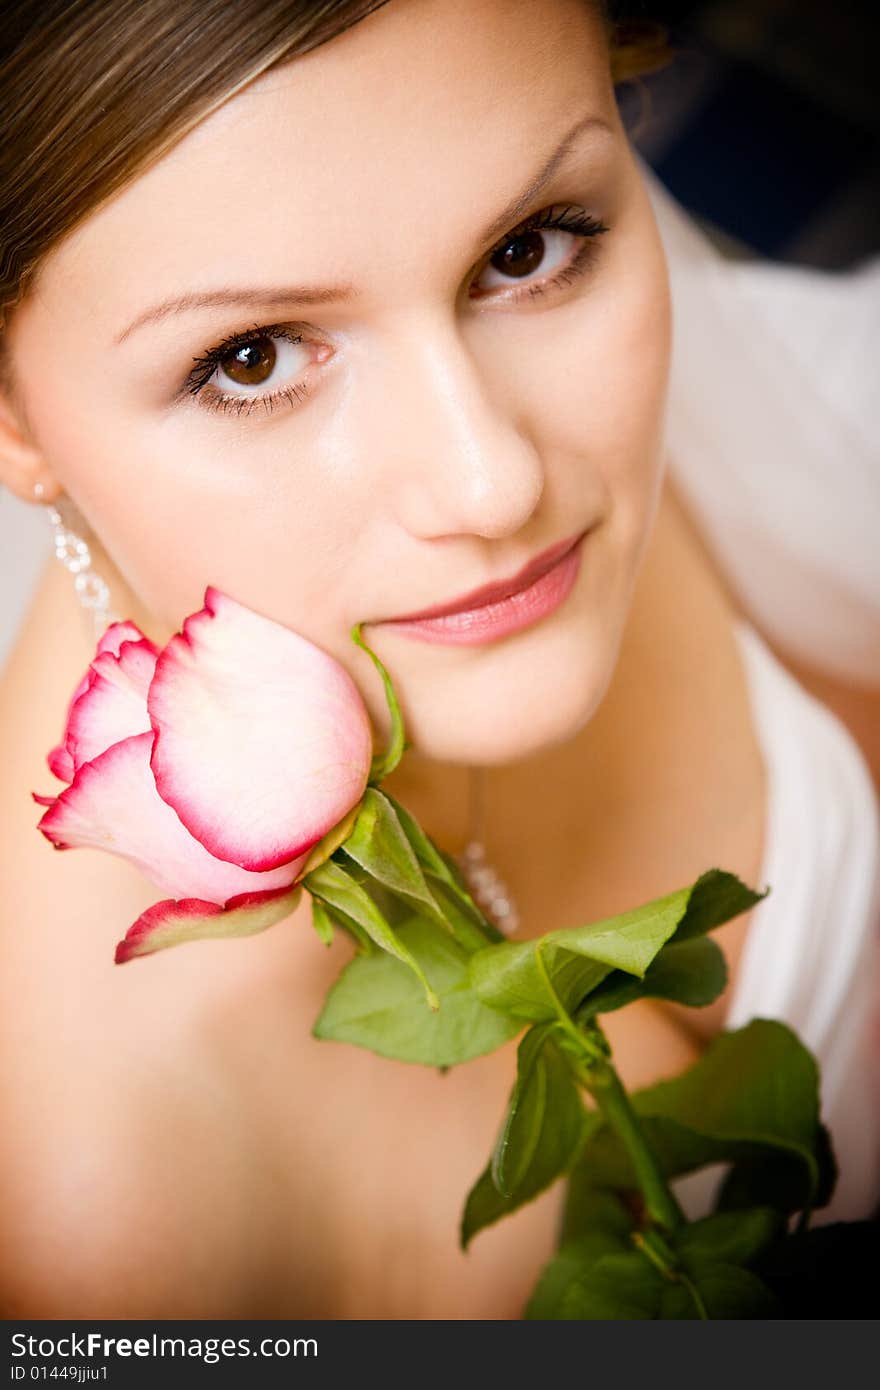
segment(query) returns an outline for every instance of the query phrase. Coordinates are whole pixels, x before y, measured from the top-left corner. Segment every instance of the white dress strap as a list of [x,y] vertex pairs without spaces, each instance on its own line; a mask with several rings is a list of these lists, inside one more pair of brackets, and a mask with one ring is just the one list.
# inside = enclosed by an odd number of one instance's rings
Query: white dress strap
[[834,1200],[822,1220],[870,1216],[880,1200],[880,811],[874,784],[860,750],[841,721],[791,676],[751,624],[738,620],[736,630],[747,676],[756,730],[767,773],[768,792],[765,849],[760,886],[772,889],[753,912],[725,1025],[733,1029],[758,1016],[787,1021],[816,1056],[820,1065],[824,1116],[837,1150],[845,1159]]

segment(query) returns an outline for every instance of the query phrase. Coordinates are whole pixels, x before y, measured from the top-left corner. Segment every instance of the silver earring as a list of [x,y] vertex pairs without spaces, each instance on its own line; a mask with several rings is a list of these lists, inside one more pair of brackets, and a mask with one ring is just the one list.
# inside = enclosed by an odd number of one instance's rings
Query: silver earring
[[[77,527],[83,525],[82,519],[71,501],[61,496],[57,505],[48,504],[46,509],[49,523],[53,531],[55,556],[74,578],[74,590],[83,608],[91,615],[96,643],[110,624],[121,619],[110,609],[110,593],[108,584],[92,567],[92,559],[89,544],[78,532]],[[42,482],[36,482],[33,490],[36,498],[42,498],[45,490]]]
[[486,814],[485,809],[485,768],[471,768],[469,775],[470,808],[469,813],[469,838],[464,850],[456,858],[472,896],[485,914],[508,937],[517,930],[519,923],[517,908],[500,875],[487,859],[484,843]]

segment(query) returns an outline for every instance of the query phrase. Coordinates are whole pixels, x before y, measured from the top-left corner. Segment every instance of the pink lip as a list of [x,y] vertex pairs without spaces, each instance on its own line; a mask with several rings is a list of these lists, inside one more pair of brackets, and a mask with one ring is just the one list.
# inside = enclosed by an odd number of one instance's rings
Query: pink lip
[[581,532],[552,545],[537,555],[513,575],[505,579],[489,582],[445,603],[440,603],[387,621],[408,622],[470,611],[524,589],[535,579],[548,570],[587,533]]
[[559,607],[570,591],[579,572],[584,531],[549,548],[537,556],[512,577],[483,586],[456,600],[398,618],[386,620],[381,625],[429,642],[470,645],[491,641],[530,625]]

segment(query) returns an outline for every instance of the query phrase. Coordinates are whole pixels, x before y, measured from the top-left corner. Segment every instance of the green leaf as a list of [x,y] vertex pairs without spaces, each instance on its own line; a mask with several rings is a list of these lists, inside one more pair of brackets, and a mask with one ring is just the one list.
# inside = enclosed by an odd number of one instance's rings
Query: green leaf
[[635,1215],[614,1192],[587,1179],[569,1184],[560,1250],[543,1271],[524,1315],[530,1319],[698,1319],[701,1306],[709,1318],[768,1317],[778,1315],[774,1297],[756,1273],[741,1267],[765,1253],[786,1223],[777,1211],[757,1210],[711,1217],[685,1226],[671,1237],[671,1271],[663,1272],[641,1251],[633,1249]]
[[658,1316],[663,1292],[663,1276],[638,1252],[623,1246],[618,1250],[596,1255],[594,1240],[587,1238],[583,1243],[577,1242],[561,1247],[556,1256],[544,1269],[523,1315],[526,1320],[651,1320]]
[[588,1128],[588,1119],[579,1091],[566,1060],[555,1044],[552,1026],[539,1025],[526,1033],[519,1046],[517,1060],[517,1079],[512,1090],[502,1128],[489,1164],[468,1195],[461,1223],[460,1238],[464,1249],[477,1232],[527,1203],[563,1174],[576,1158]]
[[[544,1270],[524,1314],[525,1319],[546,1320],[698,1320],[701,1306],[709,1320],[767,1318],[778,1316],[778,1303],[756,1274],[731,1264],[697,1261],[683,1272],[692,1287],[681,1278],[667,1278],[637,1251],[605,1254],[593,1259],[592,1250],[576,1244],[562,1247],[556,1257]],[[698,1295],[699,1305],[695,1300],[692,1288]]]
[[[819,1119],[818,1072],[812,1056],[787,1026],[773,1020],[756,1020],[742,1029],[716,1037],[699,1060],[681,1076],[634,1094],[631,1098],[646,1137],[667,1176],[679,1175],[712,1163],[728,1161],[758,1169],[774,1169],[774,1192],[760,1196],[760,1203],[789,1211],[813,1205],[829,1186],[823,1175],[826,1151]],[[626,1152],[607,1125],[594,1129],[572,1178],[593,1184],[622,1188],[637,1186]]]
[[656,956],[641,981],[621,972],[613,972],[591,993],[577,1012],[577,1023],[583,1024],[600,1014],[614,1011],[641,997],[665,998],[687,1006],[698,1007],[707,1005],[720,995],[727,983],[727,970],[723,954],[715,943],[704,936],[679,941],[676,935]]
[[562,1245],[554,1258],[545,1266],[524,1314],[527,1319],[590,1320],[698,1319],[701,1306],[709,1318],[773,1317],[778,1312],[774,1298],[760,1278],[739,1265],[763,1252],[783,1223],[777,1212],[742,1212],[735,1219],[714,1217],[684,1227],[675,1237],[678,1249],[672,1251],[672,1273],[664,1273],[640,1251],[633,1249],[634,1216],[611,1191],[585,1182],[579,1187],[575,1204],[569,1195]]
[[703,873],[695,883],[688,901],[687,908],[675,934],[675,941],[679,942],[707,933],[752,907],[770,892],[769,887],[760,893],[748,888],[735,874],[714,868]]
[[686,888],[609,919],[559,933],[559,940],[566,950],[640,977],[644,975],[657,953],[674,932],[681,918],[691,889]]
[[[613,1232],[626,1242],[634,1224],[634,1212],[622,1201],[620,1193],[611,1188],[594,1185],[589,1171],[583,1162],[579,1162],[574,1169],[567,1184],[560,1234],[560,1245],[576,1242],[594,1235],[596,1231]],[[599,1111],[587,1112],[587,1130],[585,1135],[584,1150],[594,1134],[601,1130],[604,1122]]]
[[500,1220],[537,1195],[539,1191],[529,1192],[523,1187],[516,1202],[511,1202],[500,1194],[492,1179],[490,1162],[487,1164],[468,1194],[460,1223],[459,1237],[461,1248],[466,1249],[472,1238],[482,1229]]
[[[779,1316],[779,1305],[772,1293],[755,1273],[734,1264],[694,1257],[686,1262],[685,1271],[697,1292],[709,1320],[735,1320],[775,1318]],[[666,1282],[662,1285],[660,1304],[657,1315],[661,1319],[694,1319],[698,1317],[692,1296],[684,1283]]]
[[[612,918],[574,928],[563,928],[526,942],[510,942],[475,953],[471,967],[474,987],[487,1004],[523,1020],[539,1022],[559,1015],[553,993],[567,1012],[573,1011],[615,971],[644,982],[654,960],[669,941],[681,946],[742,912],[766,895],[752,892],[733,874],[712,868],[691,885]],[[682,950],[668,958],[643,987],[624,990],[625,980],[617,976],[607,982],[602,1008],[617,1007],[643,994],[654,993],[686,1003],[708,1003],[723,987],[722,962],[711,946]],[[548,988],[535,954],[540,946],[553,994]]]
[[548,1084],[547,1069],[543,1060],[543,1051],[551,1025],[539,1025],[529,1029],[519,1044],[517,1055],[517,1077],[509,1102],[504,1124],[495,1146],[490,1165],[492,1179],[502,1196],[510,1197],[520,1185],[531,1164],[547,1118],[548,1104],[547,1088]]
[[398,1060],[434,1066],[450,1066],[493,1051],[517,1034],[521,1025],[484,1006],[469,989],[466,953],[432,921],[412,915],[398,930],[398,938],[428,978],[441,1001],[437,1012],[426,1012],[422,990],[410,969],[385,951],[356,957],[345,967],[329,992],[312,1031],[315,1037],[351,1043]]
[[351,638],[370,658],[379,673],[382,680],[391,718],[391,733],[388,749],[383,753],[372,757],[368,783],[376,784],[389,774],[398,765],[406,746],[404,724],[398,701],[389,675],[378,657],[364,641],[361,634],[361,624],[359,621],[351,630]]
[[706,1134],[742,1137],[763,1135],[775,1143],[785,1144],[812,1153],[819,1121],[818,1069],[812,1056],[789,1028],[776,1020],[756,1020],[740,1030],[720,1034],[710,1044],[702,1058],[679,1077],[642,1091],[635,1103],[640,1113],[668,1115]]
[[[475,992],[489,1006],[518,1019],[533,1022],[550,1021],[558,1017],[558,1010],[537,961],[535,941],[506,942],[475,952],[470,961],[471,982]],[[572,999],[589,992],[609,973],[610,968],[551,946],[546,948],[545,961],[553,986],[564,1007],[570,1007]]]
[[422,984],[430,1009],[439,1009],[439,1001],[420,965],[407,948],[396,931],[382,914],[365,888],[337,862],[331,858],[304,877],[303,882],[308,891],[332,909],[345,913],[356,922],[379,947],[407,965]]
[[415,854],[388,797],[374,787],[367,787],[354,827],[342,846],[344,852],[372,877],[376,879],[392,892],[434,913],[438,912]]
[[[793,1193],[803,1188],[803,1173],[795,1171],[792,1156],[788,1153],[764,1153],[746,1157],[727,1173],[715,1204],[721,1210],[736,1210],[757,1205],[769,1205],[787,1211]],[[814,1152],[818,1168],[818,1182],[816,1188],[808,1193],[801,1205],[810,1210],[823,1207],[829,1202],[836,1183],[838,1172],[829,1132],[821,1123],[816,1132]]]
[[689,887],[617,916],[577,928],[558,930],[527,942],[507,942],[475,953],[471,962],[471,976],[476,993],[489,1005],[519,1018],[537,1022],[558,1017],[558,1010],[535,955],[539,947],[552,988],[564,1008],[570,1011],[615,969],[642,977],[665,942],[672,936],[683,915],[691,891]]
[[722,1264],[749,1265],[785,1230],[785,1215],[771,1207],[759,1207],[732,1212],[717,1213],[684,1226],[674,1237],[675,1246],[687,1262],[692,1258]]

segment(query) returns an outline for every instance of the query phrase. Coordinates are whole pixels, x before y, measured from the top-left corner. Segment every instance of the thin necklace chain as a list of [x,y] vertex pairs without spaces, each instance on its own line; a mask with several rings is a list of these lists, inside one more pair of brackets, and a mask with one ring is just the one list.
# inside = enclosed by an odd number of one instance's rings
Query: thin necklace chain
[[456,858],[472,895],[486,916],[507,936],[517,931],[519,920],[517,908],[501,876],[487,858],[485,847],[486,821],[486,769],[469,768],[469,835],[465,848]]

